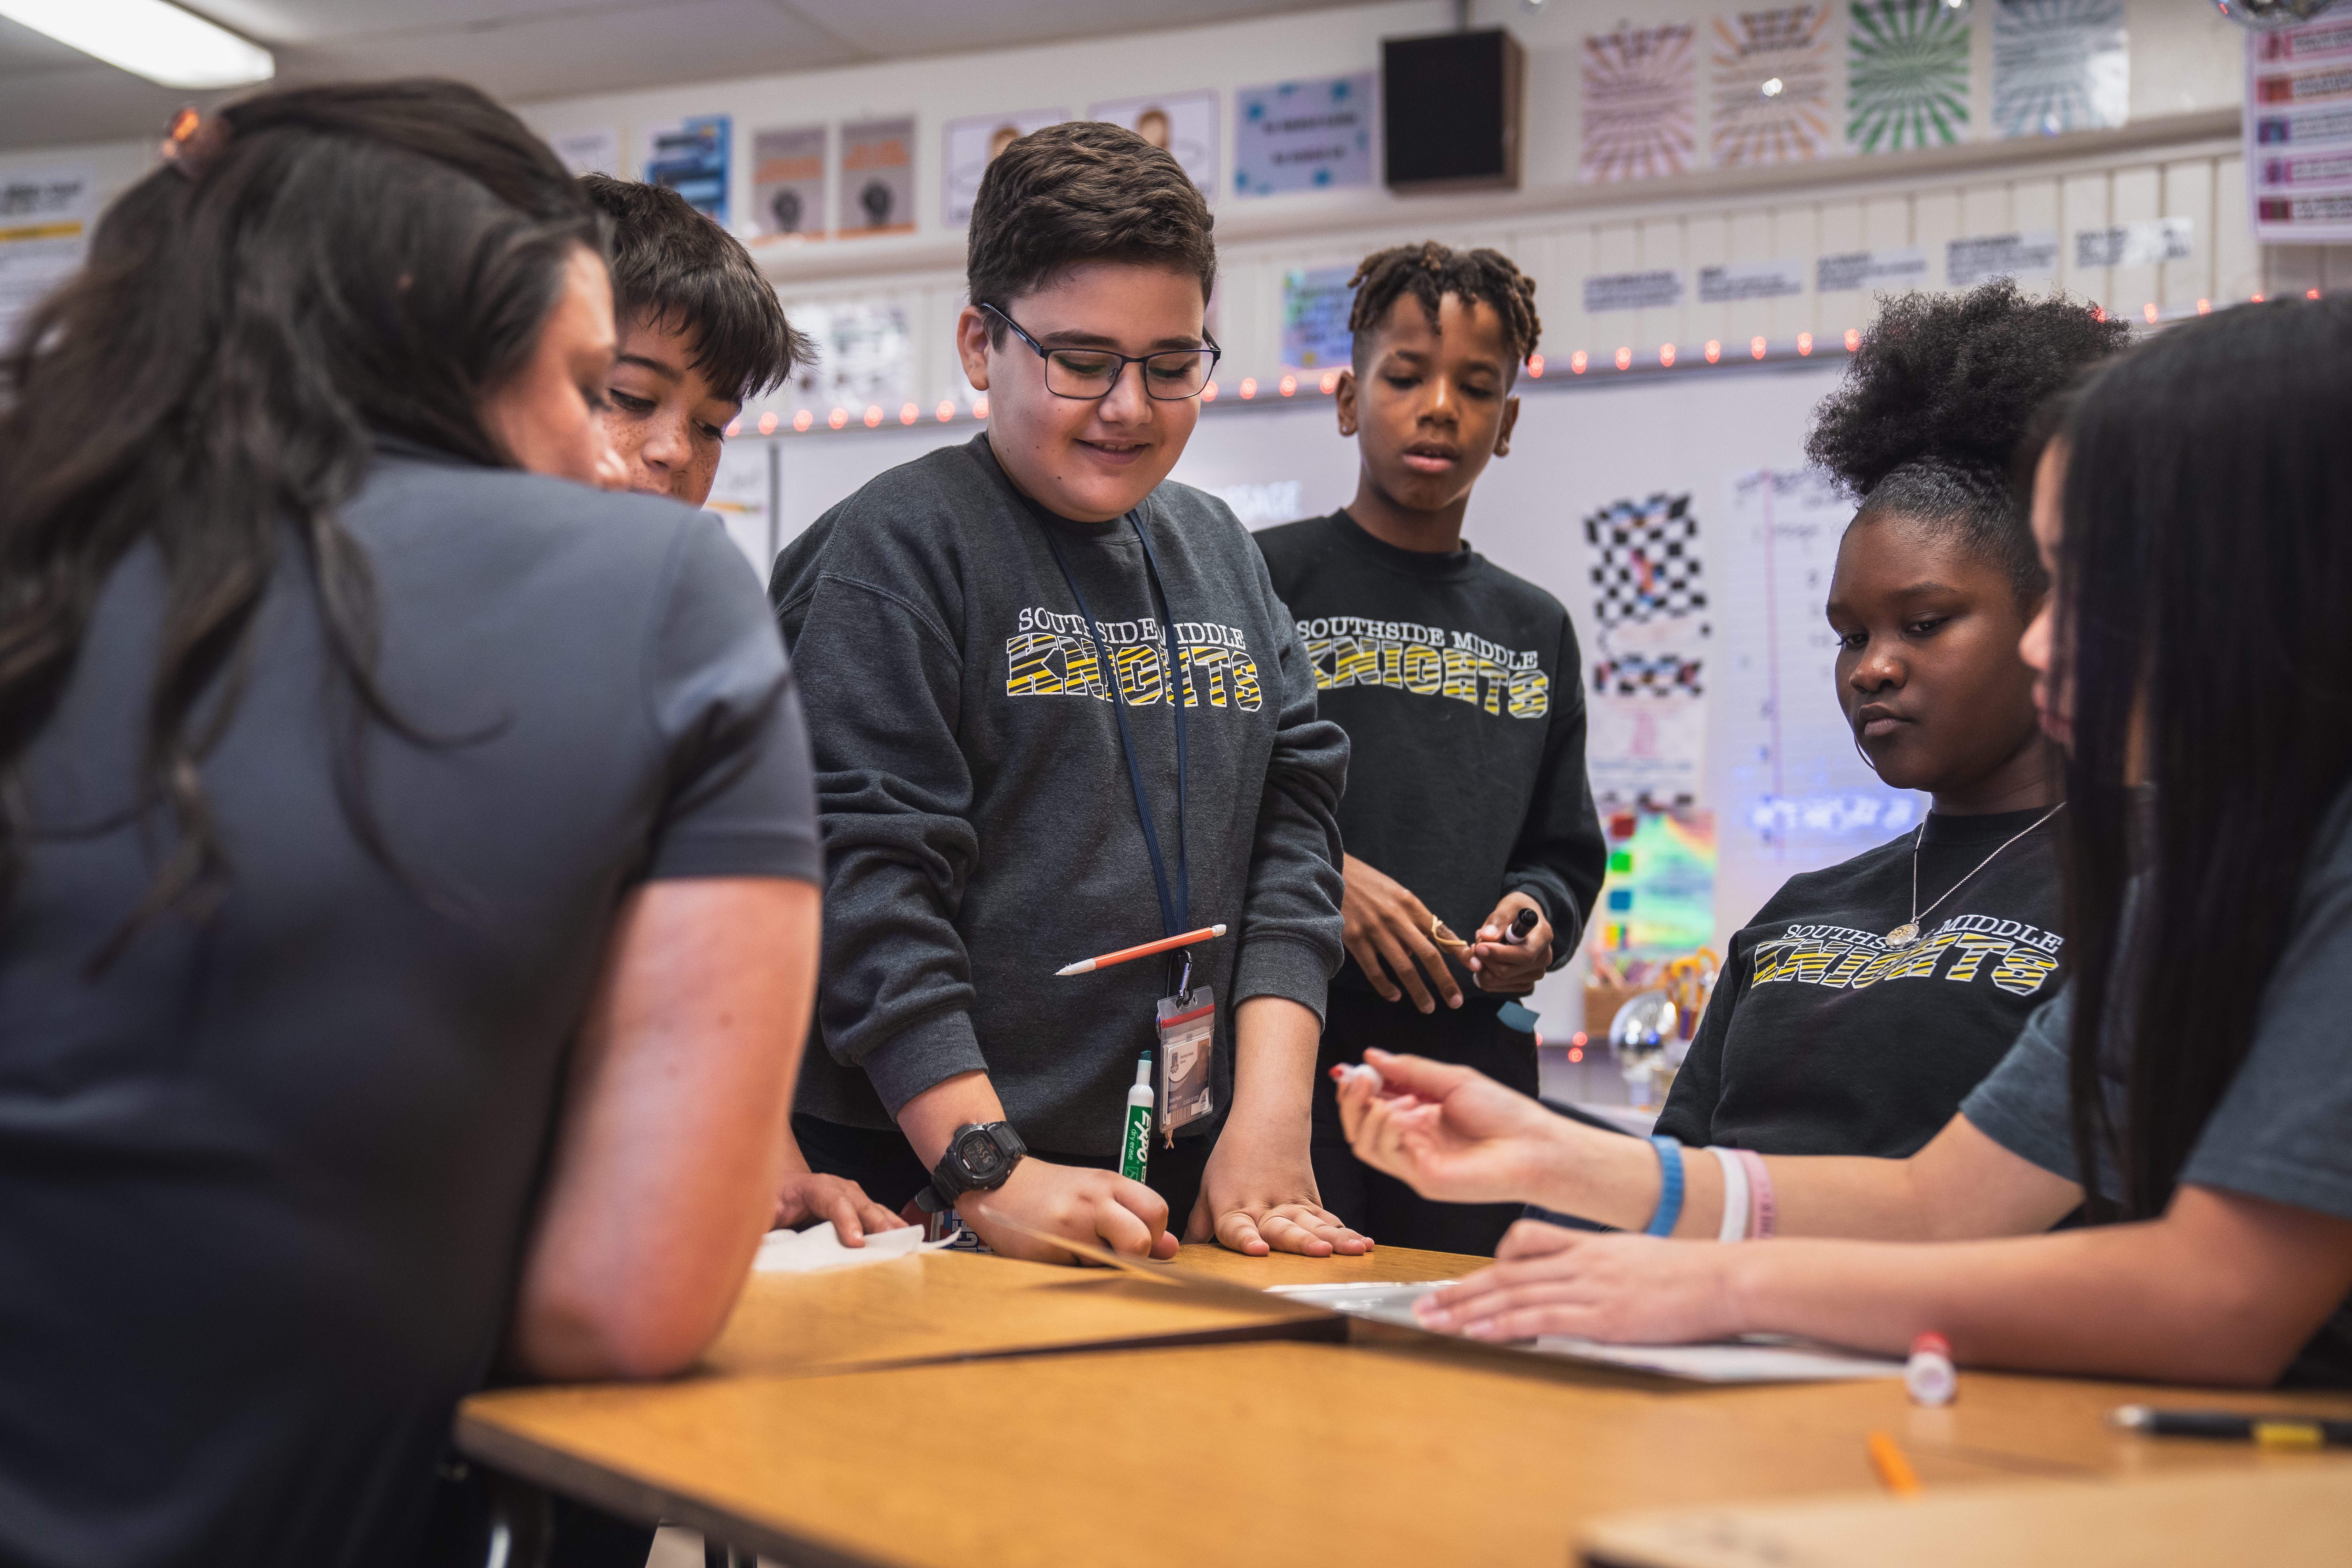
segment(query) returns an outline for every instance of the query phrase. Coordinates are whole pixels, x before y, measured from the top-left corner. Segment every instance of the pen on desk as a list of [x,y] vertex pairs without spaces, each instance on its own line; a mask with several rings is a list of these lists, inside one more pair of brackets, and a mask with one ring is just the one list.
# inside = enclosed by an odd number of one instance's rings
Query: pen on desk
[[1921,1484],[1904,1454],[1890,1435],[1883,1431],[1874,1431],[1868,1435],[1867,1444],[1869,1456],[1874,1468],[1887,1489],[1901,1497],[1916,1496],[1922,1490]]
[[2165,1409],[2135,1405],[2116,1408],[2106,1416],[2109,1426],[2150,1436],[2169,1436],[2250,1441],[2264,1447],[2352,1447],[2352,1420],[2327,1419],[2284,1414],[2271,1415],[2210,1410]]
[[1057,976],[1076,975],[1220,937],[1226,933],[1226,924],[1218,924],[1077,962],[1055,971]]

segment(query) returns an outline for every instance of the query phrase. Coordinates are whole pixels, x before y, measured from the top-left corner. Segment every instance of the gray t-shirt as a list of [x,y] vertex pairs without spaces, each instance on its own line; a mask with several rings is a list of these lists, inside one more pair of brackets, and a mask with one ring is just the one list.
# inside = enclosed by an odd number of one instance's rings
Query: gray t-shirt
[[[2323,826],[2299,894],[2293,930],[2264,994],[2252,1049],[2206,1123],[2180,1174],[2180,1183],[2238,1193],[2352,1220],[2352,1041],[2347,1034],[2347,976],[2352,976],[2352,799],[2346,798]],[[1969,1121],[2012,1152],[2070,1181],[2079,1175],[2069,1118],[2069,1042],[2073,1006],[2071,988],[2034,1013],[2005,1060],[1961,1103]],[[2352,1384],[2352,1300],[2347,1300],[2306,1347],[2286,1375],[2289,1382]],[[2122,1085],[2110,1079],[2111,1103],[2120,1107]],[[2105,1191],[2117,1190],[2111,1169],[2102,1178]]]
[[133,781],[166,584],[152,544],[134,548],[106,582],[68,689],[25,759],[32,837],[0,922],[0,1562],[343,1565],[407,1559],[428,1504],[454,1403],[488,1374],[505,1328],[567,1060],[623,894],[645,879],[743,876],[822,879],[806,743],[782,653],[755,577],[714,520],[667,502],[411,456],[381,462],[341,518],[370,559],[380,608],[382,689],[426,745],[369,726],[362,757],[367,808],[395,871],[369,851],[336,784],[334,704],[304,559],[290,532],[259,609],[243,698],[202,773],[232,870],[211,920],[163,919],[101,973],[87,964],[134,909],[173,837],[159,813],[136,811]]

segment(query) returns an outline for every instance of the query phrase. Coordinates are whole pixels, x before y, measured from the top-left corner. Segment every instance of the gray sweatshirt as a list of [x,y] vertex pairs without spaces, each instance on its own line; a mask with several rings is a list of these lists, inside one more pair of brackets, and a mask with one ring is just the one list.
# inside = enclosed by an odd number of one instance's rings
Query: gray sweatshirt
[[906,1101],[954,1074],[985,1069],[1024,1142],[1056,1152],[1102,1156],[1118,1148],[1127,1090],[1171,976],[1158,959],[1063,979],[1063,964],[1162,936],[1160,909],[1105,672],[1046,539],[1053,527],[1131,704],[1128,716],[1172,888],[1176,875],[1177,793],[1173,690],[1186,700],[1189,929],[1225,922],[1227,936],[1194,947],[1193,985],[1213,984],[1222,1011],[1215,1072],[1220,1110],[1231,1100],[1234,1006],[1258,994],[1288,997],[1319,1013],[1341,953],[1339,803],[1349,744],[1339,726],[1317,718],[1313,671],[1255,543],[1223,503],[1182,484],[1162,482],[1133,513],[1149,532],[1174,625],[1178,680],[1163,679],[1161,620],[1133,526],[1053,520],[1013,490],[982,436],[880,475],[824,516],[779,557],[770,588],[807,710],[829,868],[818,1020],[826,1051],[807,1058],[797,1109],[836,1123],[883,1129]]

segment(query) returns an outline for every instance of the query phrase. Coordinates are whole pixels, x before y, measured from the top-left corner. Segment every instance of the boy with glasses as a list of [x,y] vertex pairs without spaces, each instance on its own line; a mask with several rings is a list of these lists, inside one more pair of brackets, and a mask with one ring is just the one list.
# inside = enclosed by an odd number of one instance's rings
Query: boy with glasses
[[[818,1016],[825,1047],[805,1067],[793,1128],[814,1170],[851,1177],[880,1201],[954,1208],[998,1252],[1060,1259],[1051,1237],[1166,1258],[1181,1237],[1322,1255],[1370,1246],[1319,1205],[1308,1152],[1309,1104],[1325,986],[1341,957],[1337,805],[1346,775],[1346,738],[1316,716],[1312,672],[1254,544],[1223,505],[1165,478],[1182,452],[1217,353],[1202,324],[1215,263],[1210,214],[1176,160],[1128,131],[1099,122],[1066,122],[1017,140],[989,165],[974,205],[958,349],[970,382],[989,395],[989,430],[879,477],[830,511],[780,557],[770,591],[794,656],[817,760],[830,882]],[[1146,1183],[1118,1175],[1127,1098],[1147,1049],[1157,1096]],[[1217,926],[1183,951],[1069,976],[1055,972],[1094,955]]]

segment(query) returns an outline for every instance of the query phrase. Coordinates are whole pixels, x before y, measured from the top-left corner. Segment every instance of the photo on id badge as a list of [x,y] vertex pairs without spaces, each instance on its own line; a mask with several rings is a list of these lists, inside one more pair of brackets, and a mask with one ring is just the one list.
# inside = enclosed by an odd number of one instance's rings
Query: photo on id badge
[[[1209,1116],[1214,1109],[1212,1068],[1216,1023],[1216,1003],[1212,986],[1189,989],[1181,986],[1176,994],[1159,1000],[1156,1019],[1160,1129],[1165,1144],[1171,1147],[1176,1131]],[[1189,961],[1185,965],[1186,981],[1191,976]]]

